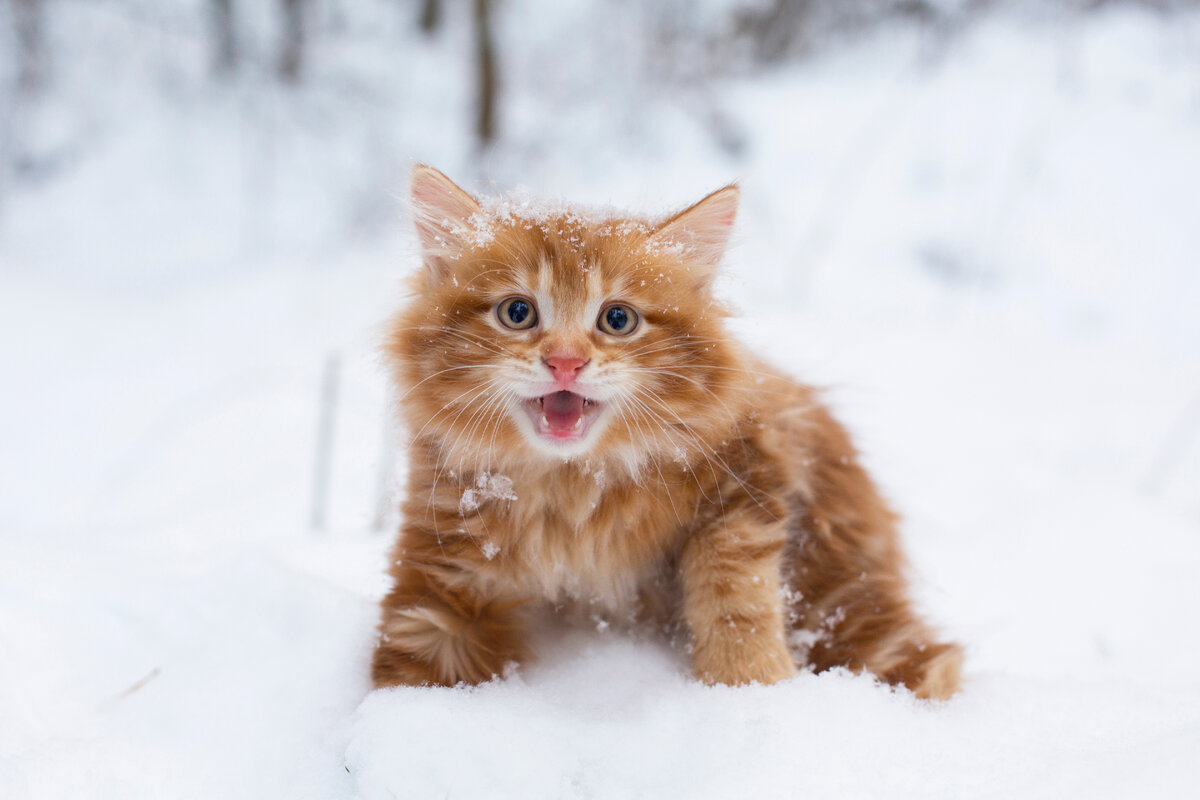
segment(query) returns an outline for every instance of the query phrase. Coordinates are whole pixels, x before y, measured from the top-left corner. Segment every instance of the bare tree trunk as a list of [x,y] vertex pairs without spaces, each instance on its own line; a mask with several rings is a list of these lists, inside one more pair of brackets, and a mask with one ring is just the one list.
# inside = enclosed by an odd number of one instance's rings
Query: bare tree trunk
[[18,88],[24,92],[34,92],[44,87],[48,74],[48,66],[43,24],[44,18],[44,0],[13,0],[13,22],[15,30],[17,47]]
[[423,33],[430,36],[440,25],[442,8],[440,0],[423,0],[419,20],[419,26]]
[[474,26],[477,56],[478,80],[476,131],[480,145],[485,146],[494,140],[496,133],[495,113],[497,88],[497,73],[494,44],[490,20],[491,4],[490,0],[474,0]]
[[211,0],[210,16],[214,43],[213,72],[223,76],[232,74],[237,69],[238,49],[232,0]]
[[303,62],[305,43],[305,12],[307,4],[306,0],[281,0],[283,16],[283,36],[279,62],[279,75],[284,82],[295,83],[299,78]]

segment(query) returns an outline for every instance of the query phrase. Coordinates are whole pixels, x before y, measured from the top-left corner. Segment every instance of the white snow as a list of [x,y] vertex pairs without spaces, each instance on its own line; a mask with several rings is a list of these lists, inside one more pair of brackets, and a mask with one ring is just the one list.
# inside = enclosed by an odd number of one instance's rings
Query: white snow
[[465,489],[460,497],[459,508],[460,514],[465,515],[475,511],[486,501],[493,500],[513,501],[518,499],[513,487],[512,479],[506,476],[484,471],[475,476],[475,483],[473,487]]
[[497,225],[511,225],[528,229],[535,227],[543,231],[562,233],[561,225],[587,225],[606,233],[620,235],[650,230],[650,225],[644,220],[621,218],[631,210],[608,206],[577,204],[566,198],[539,197],[527,189],[516,189],[497,195],[487,195],[480,198],[481,209],[468,220],[471,226],[465,233],[465,239],[475,245],[482,245],[494,240]]
[[[1167,689],[1085,680],[1059,682],[991,673],[977,676],[964,696],[945,706],[930,706],[847,674],[803,675],[779,687],[706,688],[684,678],[679,657],[649,642],[632,643],[614,634],[574,635],[556,644],[557,663],[474,689],[375,692],[358,708],[346,760],[364,798],[385,798],[434,786],[455,796],[501,798],[750,797],[938,797],[953,798],[1186,796],[1195,785],[1195,696],[1184,701]],[[434,735],[453,745],[440,752],[414,745]]]
[[[319,53],[309,85],[286,90],[245,80],[219,91],[206,78],[201,31],[171,24],[167,3],[130,17],[111,4],[52,4],[59,84],[38,108],[3,122],[37,154],[63,154],[43,178],[0,185],[0,744],[0,798],[271,798],[1196,797],[1200,785],[1200,281],[1196,189],[1200,184],[1200,13],[1158,14],[1121,9],[1036,23],[1003,13],[946,40],[895,28],[756,75],[718,80],[701,93],[638,79],[618,14],[531,0],[498,6],[505,43],[504,143],[479,163],[469,156],[469,36],[459,4],[435,41],[403,33],[397,3],[361,3]],[[704,688],[687,677],[686,654],[649,636],[595,626],[539,634],[539,660],[481,688],[370,690],[367,674],[399,486],[379,340],[417,259],[397,200],[413,161],[432,163],[472,190],[511,188],[659,214],[739,178],[744,201],[722,291],[737,305],[739,334],[774,361],[823,386],[900,512],[924,610],[968,648],[966,689],[952,702],[933,706],[848,674],[802,674],[779,687]],[[310,528],[312,464],[322,372],[329,353],[341,354],[328,525]],[[727,148],[709,122],[719,118],[743,144]],[[593,32],[586,47],[562,30]],[[506,497],[502,484],[471,489]]]

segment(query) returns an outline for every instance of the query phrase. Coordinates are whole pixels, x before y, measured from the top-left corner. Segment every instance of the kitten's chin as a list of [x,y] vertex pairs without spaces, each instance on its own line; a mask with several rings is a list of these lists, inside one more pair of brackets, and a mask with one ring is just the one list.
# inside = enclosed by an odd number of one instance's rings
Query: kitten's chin
[[520,404],[527,425],[522,425],[523,431],[537,450],[556,457],[569,457],[585,453],[591,447],[603,424],[605,404],[591,400],[573,392],[561,391],[525,400]]

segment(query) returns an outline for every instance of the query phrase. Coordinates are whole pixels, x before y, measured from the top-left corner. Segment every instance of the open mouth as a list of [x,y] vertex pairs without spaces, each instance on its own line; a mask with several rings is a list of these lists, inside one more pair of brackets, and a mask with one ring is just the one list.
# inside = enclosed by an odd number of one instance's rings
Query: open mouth
[[526,400],[523,405],[526,412],[533,422],[535,431],[539,436],[558,442],[570,442],[579,440],[585,437],[591,425],[602,409],[602,404],[570,391],[559,391]]

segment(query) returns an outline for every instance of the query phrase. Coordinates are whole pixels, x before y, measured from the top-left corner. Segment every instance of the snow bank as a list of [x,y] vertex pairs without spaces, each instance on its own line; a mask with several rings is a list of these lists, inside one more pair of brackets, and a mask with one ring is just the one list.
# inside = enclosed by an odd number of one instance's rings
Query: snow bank
[[927,704],[864,679],[842,674],[802,675],[774,687],[704,687],[684,678],[679,660],[649,644],[581,634],[569,637],[555,663],[527,670],[526,674],[472,689],[395,689],[373,693],[358,710],[345,761],[361,797],[369,799],[410,796],[514,798],[724,798],[843,797],[952,798],[1188,796],[1200,775],[1195,759],[1200,694],[1093,681],[1060,682],[976,672],[962,697],[947,704]]

